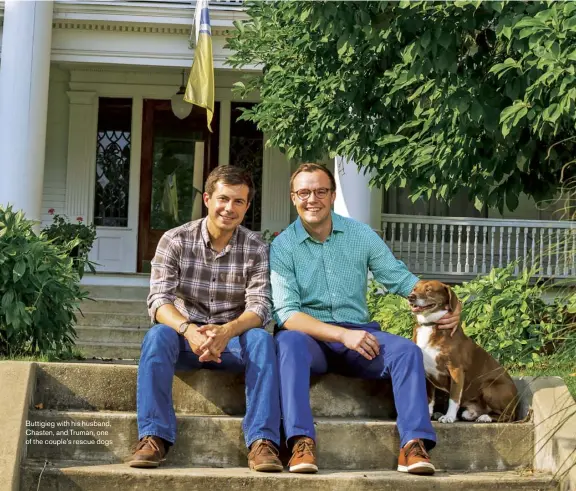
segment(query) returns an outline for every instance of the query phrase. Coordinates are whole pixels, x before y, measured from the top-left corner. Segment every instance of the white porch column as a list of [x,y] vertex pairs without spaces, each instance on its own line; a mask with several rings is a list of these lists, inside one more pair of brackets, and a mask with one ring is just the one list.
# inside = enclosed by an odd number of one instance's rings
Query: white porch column
[[283,153],[277,147],[266,147],[266,137],[265,139],[264,153],[263,160],[262,191],[262,222],[261,227],[263,231],[267,229],[273,232],[278,232],[285,228],[290,222],[290,209],[291,205],[290,198],[290,164]]
[[231,100],[222,100],[220,103],[220,111],[219,126],[220,124],[219,137],[218,166],[229,165],[230,159],[230,141],[231,119]]
[[4,17],[2,41],[2,55],[0,69],[0,147],[2,151],[0,162],[0,204],[12,203],[16,210],[23,210],[29,219],[40,220],[42,203],[49,82],[52,29],[53,1],[28,1],[6,0],[4,4]]
[[93,218],[96,156],[98,105],[98,98],[96,92],[67,91],[70,103],[69,108],[69,127],[66,190],[66,214],[72,221],[80,215],[85,221],[92,222]]
[[381,188],[370,188],[369,185],[371,174],[359,171],[357,166],[354,162],[343,157],[338,156],[335,160],[334,173],[337,186],[336,199],[334,205],[334,211],[341,215],[352,218],[370,225],[374,229],[378,231],[381,230],[381,220],[382,192]]

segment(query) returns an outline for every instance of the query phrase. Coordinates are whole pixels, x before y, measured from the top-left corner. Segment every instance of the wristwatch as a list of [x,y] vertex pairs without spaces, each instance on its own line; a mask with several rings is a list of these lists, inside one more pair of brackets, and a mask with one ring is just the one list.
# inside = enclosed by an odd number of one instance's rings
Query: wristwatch
[[181,323],[178,328],[178,332],[180,335],[184,335],[190,325],[190,322],[186,321],[182,323]]

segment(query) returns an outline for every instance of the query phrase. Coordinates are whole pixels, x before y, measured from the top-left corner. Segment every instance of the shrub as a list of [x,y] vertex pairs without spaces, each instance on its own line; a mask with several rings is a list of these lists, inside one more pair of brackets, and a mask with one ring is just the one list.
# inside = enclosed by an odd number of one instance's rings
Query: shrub
[[368,288],[367,302],[370,319],[379,323],[382,329],[393,334],[403,336],[408,338],[412,338],[413,329],[415,324],[415,320],[409,308],[407,300],[399,295],[391,294],[382,294],[382,287],[375,281],[370,281]]
[[94,224],[84,225],[82,217],[76,217],[76,223],[70,222],[67,217],[56,214],[54,214],[54,209],[50,209],[49,214],[53,215],[53,223],[42,230],[45,236],[55,244],[61,246],[67,250],[69,255],[73,258],[73,263],[81,278],[87,265],[91,271],[95,272],[94,266],[88,259],[88,255],[97,236],[96,229]]
[[557,299],[549,305],[542,299],[543,285],[535,284],[530,279],[536,273],[532,270],[521,271],[518,276],[514,276],[515,262],[504,268],[493,269],[488,275],[478,277],[453,289],[463,303],[463,327],[465,332],[500,361],[509,365],[530,366],[544,354],[549,354],[562,347],[559,342],[559,335],[565,328],[567,317],[566,307]]
[[73,326],[76,320],[75,311],[79,304],[88,295],[79,288],[79,276],[66,249],[48,241],[44,235],[37,236],[32,229],[36,222],[25,219],[22,212],[15,213],[10,205],[6,208],[0,207],[0,355],[15,356],[70,352],[76,334]]

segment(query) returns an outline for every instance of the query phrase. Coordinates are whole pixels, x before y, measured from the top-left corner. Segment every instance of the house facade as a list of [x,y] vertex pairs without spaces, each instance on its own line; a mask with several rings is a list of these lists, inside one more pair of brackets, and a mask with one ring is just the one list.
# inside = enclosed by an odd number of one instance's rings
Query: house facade
[[[210,7],[215,72],[216,104],[212,133],[207,130],[204,110],[194,107],[188,116],[178,114],[180,87],[187,78],[195,52],[191,40],[194,3],[174,1],[52,1],[26,2],[7,0],[1,4],[2,22],[0,80],[0,142],[4,156],[0,162],[0,204],[12,203],[45,226],[53,220],[48,210],[96,225],[98,237],[90,256],[101,273],[147,273],[157,242],[165,230],[204,215],[200,192],[207,174],[218,165],[240,165],[251,169],[258,190],[245,224],[254,230],[280,231],[296,217],[289,199],[289,176],[297,163],[289,162],[278,149],[266,146],[266,136],[249,123],[237,120],[243,108],[259,99],[239,100],[230,89],[244,74],[227,66],[226,38],[235,21],[247,18],[241,1],[212,1]],[[576,266],[568,254],[568,245],[576,244],[573,222],[558,221],[561,201],[544,209],[523,198],[517,211],[502,216],[492,210],[477,212],[463,195],[448,206],[431,200],[412,203],[403,189],[380,190],[368,188],[369,177],[357,171],[355,164],[341,157],[325,163],[334,170],[339,187],[334,211],[370,223],[415,273],[457,278],[474,275],[517,259],[529,265],[538,252],[548,257],[543,269],[549,275],[576,276]],[[128,276],[117,275],[114,281],[127,281]],[[258,69],[246,66],[245,73]]]

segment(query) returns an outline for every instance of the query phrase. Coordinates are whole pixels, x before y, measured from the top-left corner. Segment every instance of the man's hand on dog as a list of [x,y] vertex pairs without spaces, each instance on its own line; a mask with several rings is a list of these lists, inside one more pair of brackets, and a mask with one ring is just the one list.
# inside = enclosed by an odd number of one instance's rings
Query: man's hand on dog
[[462,309],[462,305],[460,301],[455,309],[452,313],[450,311],[437,321],[436,321],[438,329],[451,329],[450,337],[452,337],[456,331],[458,326],[460,323],[460,316]]
[[366,359],[371,360],[375,358],[379,354],[380,350],[379,344],[375,336],[366,331],[358,330],[347,330],[343,333],[341,342],[349,349],[356,351]]
[[221,353],[226,347],[232,336],[227,324],[220,325],[210,324],[206,324],[198,329],[198,331],[207,337],[206,341],[199,347],[203,354],[199,357],[199,361],[203,362],[208,361],[215,361],[220,364],[221,360]]

